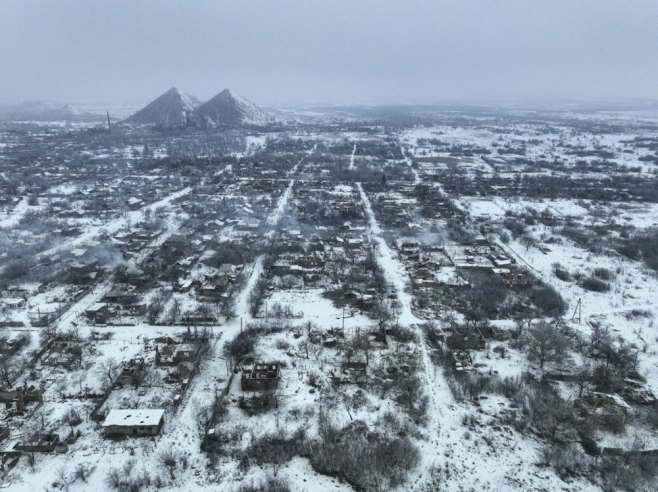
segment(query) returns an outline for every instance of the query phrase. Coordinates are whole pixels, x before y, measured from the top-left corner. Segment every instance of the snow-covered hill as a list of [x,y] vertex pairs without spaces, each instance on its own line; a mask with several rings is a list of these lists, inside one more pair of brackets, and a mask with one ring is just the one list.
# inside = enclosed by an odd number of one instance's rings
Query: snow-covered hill
[[78,120],[97,119],[97,116],[88,113],[70,104],[65,104],[44,100],[33,100],[24,102],[16,105],[0,107],[0,119],[11,121],[49,121]]
[[212,126],[223,125],[263,125],[272,120],[270,116],[253,103],[242,97],[232,94],[227,88],[197,108],[194,113],[194,118],[201,124]]
[[193,96],[180,93],[177,88],[173,87],[172,88],[138,111],[125,120],[126,122],[140,124],[155,124],[176,126],[186,124],[191,113],[200,105],[200,101]]

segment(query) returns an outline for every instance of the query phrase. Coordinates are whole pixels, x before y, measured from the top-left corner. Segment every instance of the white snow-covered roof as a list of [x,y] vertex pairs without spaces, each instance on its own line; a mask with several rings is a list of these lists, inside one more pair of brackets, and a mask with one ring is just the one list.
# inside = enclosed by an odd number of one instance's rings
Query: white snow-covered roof
[[9,306],[15,306],[23,304],[26,300],[22,298],[6,298],[2,300],[3,303]]
[[111,409],[102,425],[103,427],[114,426],[157,426],[164,414],[164,409]]
[[185,288],[189,287],[192,285],[193,281],[192,279],[179,279],[178,282],[177,282],[180,287]]

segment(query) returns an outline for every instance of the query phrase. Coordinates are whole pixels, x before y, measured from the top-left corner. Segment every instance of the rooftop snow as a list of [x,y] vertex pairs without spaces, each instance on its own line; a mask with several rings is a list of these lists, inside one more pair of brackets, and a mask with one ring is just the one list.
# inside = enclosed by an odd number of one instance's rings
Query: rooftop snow
[[104,427],[113,426],[154,426],[159,425],[160,421],[164,414],[164,409],[112,409],[108,414],[102,426]]

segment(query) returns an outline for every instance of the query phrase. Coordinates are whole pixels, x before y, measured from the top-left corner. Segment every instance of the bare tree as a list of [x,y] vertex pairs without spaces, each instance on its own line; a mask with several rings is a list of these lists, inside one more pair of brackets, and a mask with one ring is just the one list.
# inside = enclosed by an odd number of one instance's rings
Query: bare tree
[[95,467],[90,467],[80,462],[76,467],[74,471],[74,476],[76,480],[80,480],[86,483],[87,478],[93,473]]
[[76,344],[71,347],[68,351],[75,359],[76,364],[80,367],[82,366],[83,360],[83,352],[82,345],[78,344]]
[[610,351],[613,344],[613,340],[608,328],[596,323],[592,323],[590,338],[590,342],[588,350],[590,356],[595,357],[603,355],[607,355]]
[[163,310],[165,299],[166,301],[166,294],[163,292],[159,292],[153,299],[149,304],[147,308],[147,318],[149,324],[155,324],[157,321]]
[[394,315],[391,311],[390,307],[387,302],[383,300],[378,300],[371,310],[371,316],[378,320],[379,326],[380,331],[384,332],[385,324]]
[[98,367],[98,372],[100,373],[102,384],[105,388],[109,387],[118,375],[120,364],[115,358],[111,357],[102,362]]
[[370,355],[374,347],[368,334],[360,331],[358,331],[354,336],[351,341],[352,345],[356,351],[363,353],[366,360],[366,365],[369,365]]
[[170,324],[175,324],[178,320],[180,316],[181,312],[181,308],[182,306],[181,301],[177,298],[175,298],[169,311],[169,320]]
[[308,359],[309,357],[309,343],[307,339],[305,339],[300,342],[298,346],[301,352],[302,350],[305,354],[305,358]]
[[105,479],[106,483],[110,488],[119,489],[122,484],[123,475],[122,471],[117,468],[112,468],[114,469],[109,470],[107,474]]
[[531,236],[528,234],[523,234],[519,240],[522,245],[526,248],[527,252],[531,247],[535,247],[537,244],[536,240]]
[[543,375],[546,363],[559,363],[565,361],[568,357],[567,351],[568,347],[568,339],[560,333],[558,329],[554,324],[548,323],[542,321],[535,326],[529,329],[528,338],[528,359],[538,363]]
[[67,424],[71,427],[71,432],[73,432],[73,428],[83,422],[78,412],[75,409],[71,408],[67,412],[62,419],[63,422]]
[[579,391],[578,397],[580,398],[585,390],[591,382],[593,374],[591,367],[584,365],[575,372],[576,381]]
[[525,410],[530,417],[535,426],[539,429],[542,434],[553,442],[558,440],[560,433],[572,425],[573,417],[573,408],[562,399],[560,397],[554,389],[546,386],[539,386],[528,393],[524,403]]
[[158,459],[159,463],[168,471],[172,480],[176,479],[175,478],[175,471],[177,464],[177,455],[172,449],[168,449],[163,451],[159,454]]

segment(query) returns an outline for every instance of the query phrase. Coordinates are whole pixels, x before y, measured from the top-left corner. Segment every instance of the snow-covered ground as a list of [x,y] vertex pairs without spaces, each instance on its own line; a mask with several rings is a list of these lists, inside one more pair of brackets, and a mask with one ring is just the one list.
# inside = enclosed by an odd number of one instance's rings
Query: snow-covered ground
[[[159,231],[128,257],[137,270],[171,237],[180,233],[196,250],[175,260],[186,266],[185,278],[200,284],[218,272],[221,258],[211,266],[204,262],[213,255],[213,245],[230,243],[253,253],[240,267],[230,306],[211,328],[210,348],[177,407],[171,401],[179,388],[164,381],[165,368],[156,368],[151,384],[113,391],[106,406],[154,404],[165,408],[165,426],[155,438],[112,440],[103,438],[99,425],[88,418],[94,400],[68,394],[101,391],[102,369],[112,362],[123,363],[142,356],[153,366],[152,339],[158,336],[180,336],[189,326],[147,324],[144,317],[133,316],[125,326],[91,326],[82,314],[116,286],[115,274],[105,274],[56,321],[60,331],[75,330],[84,337],[112,332],[111,339],[90,341],[81,367],[70,370],[35,367],[46,392],[43,406],[32,415],[11,420],[11,439],[2,445],[6,451],[40,424],[64,435],[71,429],[63,420],[70,408],[81,413],[80,437],[64,455],[36,454],[33,466],[26,458],[4,479],[7,490],[28,491],[43,489],[106,490],[112,469],[132,478],[144,473],[164,479],[144,489],[240,491],[244,485],[257,486],[277,475],[295,491],[354,490],[345,480],[319,473],[308,458],[297,456],[282,463],[257,464],[235,458],[268,437],[288,439],[301,429],[309,441],[321,439],[319,413],[324,411],[339,429],[358,422],[376,435],[391,412],[399,421],[395,432],[408,439],[419,452],[420,461],[396,490],[517,490],[600,490],[600,485],[576,473],[563,477],[541,461],[548,440],[533,429],[520,429],[509,423],[509,415],[523,412],[520,404],[492,390],[472,399],[454,397],[454,376],[437,364],[437,345],[426,336],[425,324],[431,322],[439,331],[467,318],[440,299],[420,310],[419,294],[410,276],[418,272],[391,239],[403,236],[437,248],[449,261],[431,279],[469,295],[466,268],[450,259],[477,255],[475,247],[455,239],[456,222],[471,232],[486,224],[488,240],[537,281],[555,287],[569,306],[562,323],[587,338],[595,322],[638,347],[638,371],[650,388],[658,388],[658,340],[654,327],[658,278],[644,263],[620,257],[612,245],[591,251],[560,235],[560,228],[534,219],[524,222],[533,245],[518,238],[504,242],[502,232],[507,219],[545,213],[588,231],[608,217],[615,225],[643,230],[658,226],[658,205],[650,202],[516,197],[450,194],[447,170],[486,178],[517,173],[517,156],[535,162],[562,158],[565,173],[581,158],[592,163],[600,153],[610,152],[609,162],[651,180],[654,164],[640,158],[651,154],[645,148],[631,150],[631,137],[653,137],[657,133],[642,126],[629,133],[591,133],[574,131],[566,122],[541,124],[481,116],[468,125],[448,124],[409,128],[393,136],[368,125],[367,133],[301,129],[284,133],[244,135],[245,151],[227,153],[228,161],[164,188],[150,204],[103,219],[78,218],[70,224],[85,225],[81,233],[59,239],[33,256],[40,261],[90,245],[159,215]],[[251,415],[238,405],[244,393],[226,358],[225,344],[250,326],[261,332],[251,354],[255,360],[281,362],[283,369],[276,409]],[[344,270],[371,276],[376,269],[360,271],[362,261],[375,263],[388,284],[378,292],[394,312],[387,324],[411,331],[410,341],[379,340],[377,319],[368,309],[340,304],[330,296],[346,283],[327,274],[338,257]],[[485,350],[471,350],[474,372],[497,380],[537,371],[523,347],[513,346],[503,337],[488,340]],[[28,213],[43,211],[50,201],[76,196],[70,210],[83,210],[85,184],[63,179],[47,190],[51,197],[31,207],[25,195],[10,203],[0,221],[7,242],[19,237],[21,221]],[[11,336],[30,334],[29,350],[37,349],[39,329],[30,326],[28,314],[33,307],[55,307],[67,293],[62,285],[46,285],[34,280],[22,284],[30,300],[23,308],[3,307],[3,319],[25,322],[25,328],[3,329]],[[275,247],[304,250],[308,262],[312,236],[324,261],[318,280],[273,275],[268,266]],[[233,455],[220,456],[214,466],[201,448],[205,430],[199,422],[200,411],[225,391],[228,411],[214,429],[232,436]],[[369,375],[374,385],[332,384],[335,372],[352,356],[341,341],[362,333],[371,336]],[[94,149],[84,155],[91,161],[127,161],[125,178],[140,178],[140,183],[157,182],[158,172],[142,167],[143,144],[122,142],[120,152]],[[418,399],[428,398],[424,416],[414,423],[393,387],[374,389],[375,381],[394,382],[389,370],[413,366]],[[601,445],[630,449],[636,434],[643,434],[645,446],[658,447],[658,435],[648,425],[632,422],[618,435],[599,428],[594,435]],[[168,309],[178,301],[186,313],[210,304],[213,315],[221,310],[190,292],[175,291],[160,280],[143,296],[147,305],[164,292]],[[562,281],[554,275],[556,262],[571,274],[589,275],[602,266],[612,273],[610,292],[585,291],[576,281]],[[441,216],[429,204],[421,218],[419,187],[441,192],[432,196],[450,200],[463,215]],[[298,150],[275,152],[280,168],[265,169],[262,160],[269,138]],[[172,478],[162,463],[162,451],[174,451],[179,460]],[[406,223],[391,228],[382,208],[405,212]],[[509,333],[519,321],[501,315],[490,324]],[[257,219],[260,229],[246,233],[232,217]],[[381,165],[395,169],[400,180],[381,184]],[[577,394],[573,384],[555,384],[570,405]],[[252,316],[252,294],[262,287],[264,306]],[[291,308],[290,318],[276,318],[270,313],[275,305]],[[92,470],[85,480],[74,480],[75,469],[83,464]],[[358,242],[358,250],[347,254],[343,234]],[[207,209],[222,204],[227,216],[209,217]],[[348,158],[350,164],[337,175],[327,169]],[[376,179],[350,177],[370,167]],[[351,296],[376,296],[348,285]],[[155,160],[166,155],[165,146],[153,147]],[[585,358],[570,348],[575,364]],[[326,148],[339,149],[333,161]],[[397,158],[383,158],[392,147]],[[199,237],[184,230],[205,230]],[[19,381],[38,382],[28,374]],[[500,149],[524,150],[511,155]],[[370,145],[376,153],[363,155]]]

